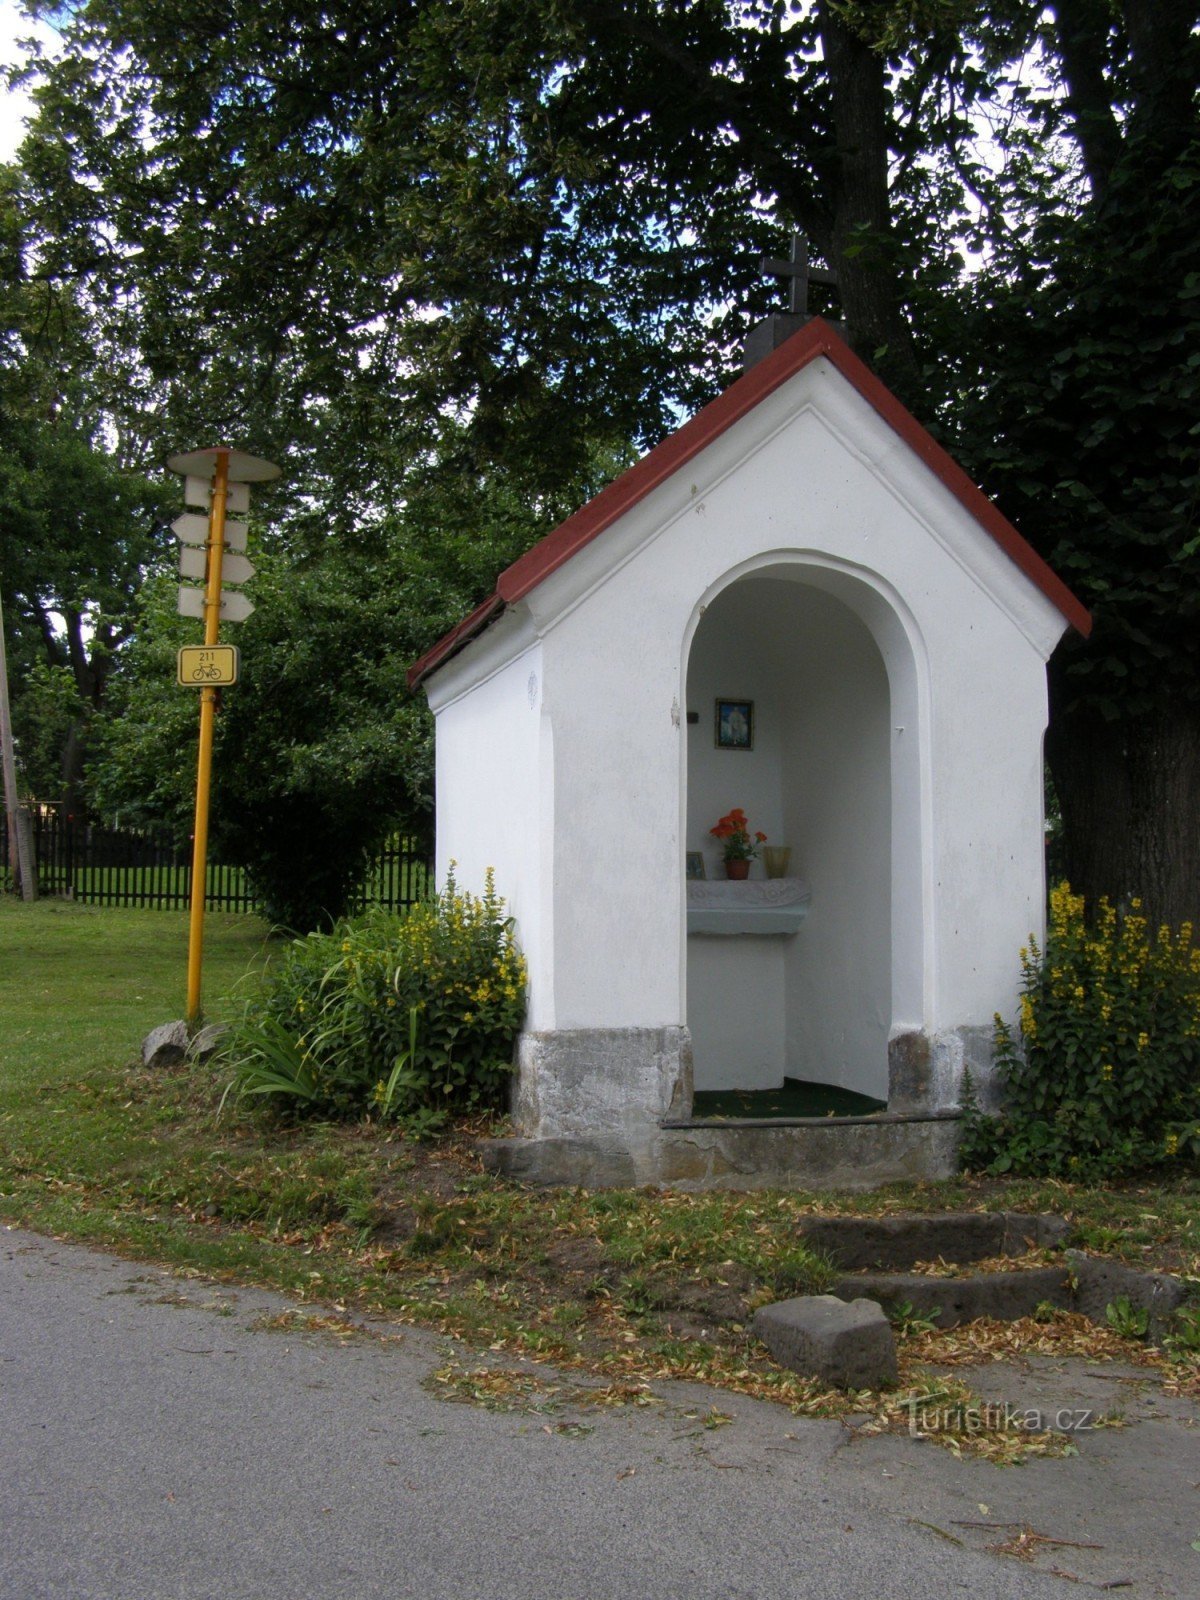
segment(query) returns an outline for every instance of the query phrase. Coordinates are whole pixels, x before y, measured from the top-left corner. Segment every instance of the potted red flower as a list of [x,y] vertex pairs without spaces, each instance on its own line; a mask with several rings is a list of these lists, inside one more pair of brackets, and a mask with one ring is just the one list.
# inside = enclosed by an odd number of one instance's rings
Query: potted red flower
[[719,820],[709,832],[722,843],[726,874],[729,879],[739,880],[748,877],[750,862],[758,855],[758,846],[766,841],[767,837],[763,832],[756,832],[751,836],[746,815],[742,808],[736,808]]

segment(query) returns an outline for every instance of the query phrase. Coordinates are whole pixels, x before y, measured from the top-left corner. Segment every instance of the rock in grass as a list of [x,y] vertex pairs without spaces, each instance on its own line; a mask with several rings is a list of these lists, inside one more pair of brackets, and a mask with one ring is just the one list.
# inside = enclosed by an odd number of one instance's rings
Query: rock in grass
[[798,1373],[844,1389],[877,1389],[899,1381],[893,1330],[878,1303],[861,1298],[848,1303],[830,1295],[800,1297],[765,1306],[755,1314],[751,1331],[764,1343],[778,1362]]
[[188,1044],[186,1053],[189,1060],[200,1062],[204,1061],[217,1052],[228,1029],[227,1023],[209,1023],[197,1032]]
[[142,1041],[142,1064],[148,1068],[161,1068],[177,1065],[185,1059],[188,1046],[187,1024],[183,1019],[157,1026]]

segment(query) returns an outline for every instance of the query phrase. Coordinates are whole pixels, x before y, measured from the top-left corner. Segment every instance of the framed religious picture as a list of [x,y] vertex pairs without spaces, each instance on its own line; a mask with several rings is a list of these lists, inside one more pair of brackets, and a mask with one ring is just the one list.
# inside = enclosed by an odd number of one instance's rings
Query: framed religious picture
[[686,866],[686,879],[691,880],[706,880],[706,871],[703,853],[699,851],[687,851],[685,856]]
[[747,700],[718,699],[715,703],[715,745],[720,749],[750,751],[753,747],[753,722],[754,702]]

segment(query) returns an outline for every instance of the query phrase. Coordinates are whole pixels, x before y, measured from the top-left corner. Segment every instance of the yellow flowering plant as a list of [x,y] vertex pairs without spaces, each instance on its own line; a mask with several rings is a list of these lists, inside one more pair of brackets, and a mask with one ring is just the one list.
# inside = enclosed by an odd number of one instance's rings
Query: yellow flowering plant
[[1192,926],[1160,927],[1152,937],[1138,900],[1122,913],[1104,899],[1089,923],[1082,898],[1063,883],[1051,892],[1045,953],[1032,938],[1021,954],[1022,978],[1018,1031],[996,1016],[996,1060],[1005,1091],[1005,1112],[999,1120],[967,1115],[963,1147],[964,1163],[990,1171],[1089,1179],[1114,1176],[1200,1153],[1200,950],[1192,947]]
[[514,1040],[525,1015],[526,967],[489,869],[482,897],[461,890],[451,869],[445,888],[401,917],[376,909],[337,924],[330,932],[295,940],[261,983],[229,1037],[228,1054],[234,1068],[233,1090],[241,1096],[259,1096],[288,1113],[349,1117],[371,1114],[405,1120],[427,1132],[453,1111],[500,1104],[511,1072]]

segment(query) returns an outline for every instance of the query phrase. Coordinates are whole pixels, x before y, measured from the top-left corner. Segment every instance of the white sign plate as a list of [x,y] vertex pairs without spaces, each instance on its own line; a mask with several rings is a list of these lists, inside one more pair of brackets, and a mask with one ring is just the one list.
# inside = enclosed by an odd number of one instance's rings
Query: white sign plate
[[231,591],[223,594],[221,605],[221,621],[240,622],[246,620],[252,613],[255,608],[253,603],[243,592]]
[[179,571],[182,577],[203,583],[206,579],[207,554],[205,549],[185,544],[179,549]]
[[244,556],[234,553],[227,552],[224,556],[222,562],[222,583],[228,582],[234,584],[241,584],[246,582],[254,575],[255,569],[252,563]]
[[[204,546],[207,542],[209,521],[207,516],[194,513],[184,513],[171,524],[172,530],[185,544]],[[247,545],[248,523],[228,518],[225,524],[225,544],[228,550],[244,551]]]
[[[227,622],[238,622],[246,620],[253,612],[254,606],[247,596],[237,591],[223,593],[220,610],[220,620]],[[178,593],[177,609],[180,615],[204,620],[204,611],[205,590],[181,584]]]
[[[185,479],[184,496],[185,505],[202,508],[207,512],[211,499],[212,483],[210,479],[188,475]],[[249,509],[250,499],[250,491],[247,483],[229,483],[227,490],[226,508],[228,512],[246,513]]]
[[[184,544],[179,550],[179,571],[181,576],[205,584],[207,577],[207,549]],[[255,569],[252,563],[245,557],[235,553],[225,553],[222,562],[222,583],[241,584],[247,582],[254,575]]]
[[194,513],[185,513],[175,519],[171,526],[172,530],[180,540],[189,545],[202,546],[207,542],[209,521],[208,516]]

